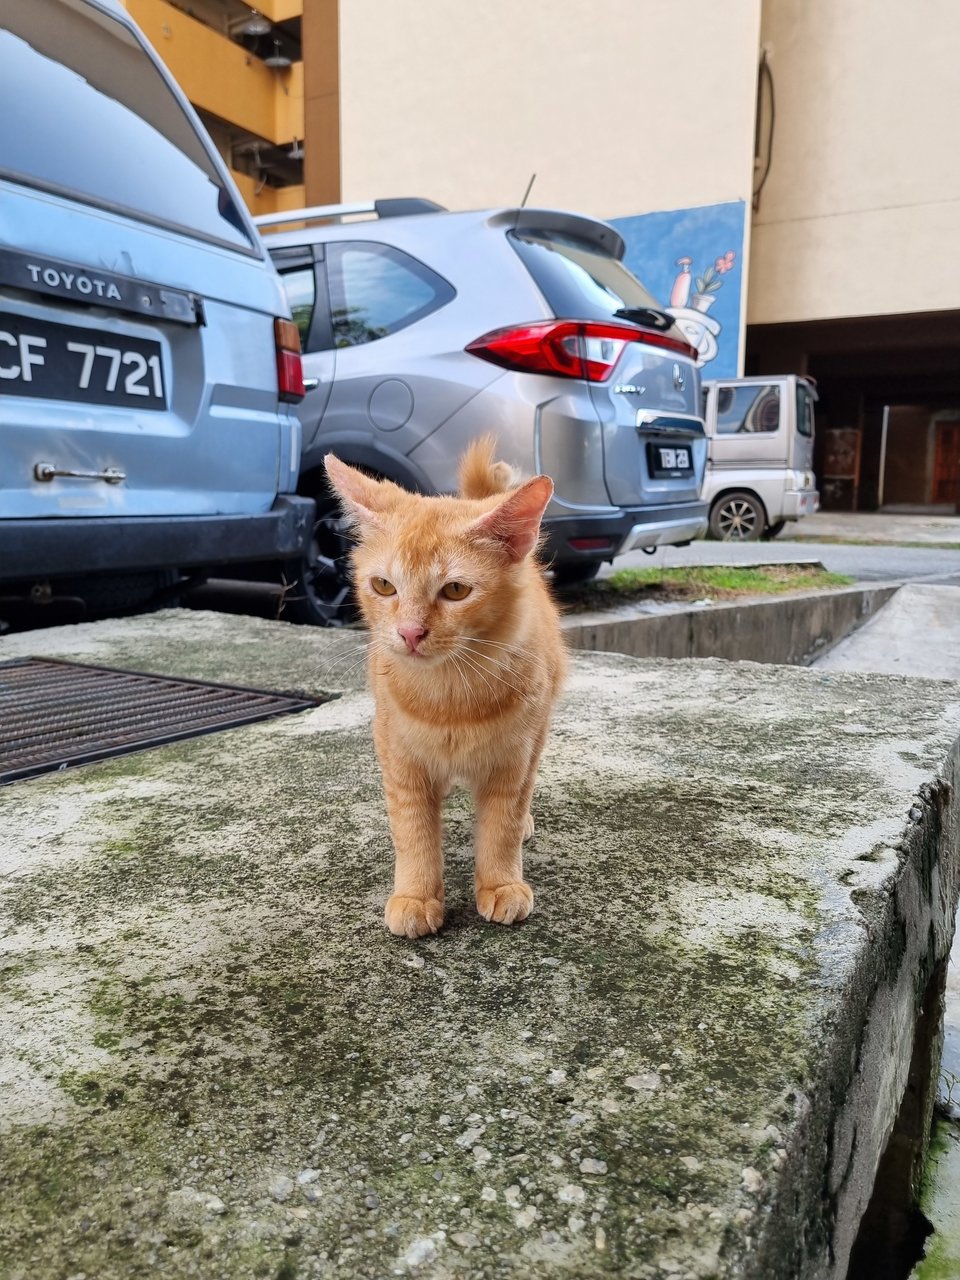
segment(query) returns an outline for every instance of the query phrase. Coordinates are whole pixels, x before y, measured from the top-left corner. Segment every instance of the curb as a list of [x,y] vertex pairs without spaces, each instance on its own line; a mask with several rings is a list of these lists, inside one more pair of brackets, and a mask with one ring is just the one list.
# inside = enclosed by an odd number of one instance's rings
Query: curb
[[682,658],[715,658],[807,666],[874,615],[903,584],[898,582],[808,593],[749,603],[740,602],[659,614],[618,612],[615,618],[596,614],[564,618],[563,627],[571,648],[618,653],[636,657]]

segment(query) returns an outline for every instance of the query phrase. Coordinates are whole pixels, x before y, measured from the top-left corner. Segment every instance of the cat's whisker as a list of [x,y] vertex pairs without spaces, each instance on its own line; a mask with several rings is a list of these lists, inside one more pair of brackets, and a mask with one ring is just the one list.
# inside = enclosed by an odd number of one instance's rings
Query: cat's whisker
[[355,644],[341,651],[330,663],[331,668],[334,668],[341,663],[349,659],[355,659],[358,654],[362,658],[369,649],[374,648],[377,642],[374,638],[369,638],[360,643]]
[[[492,667],[484,668],[490,674],[501,680],[505,680],[505,676],[496,673],[505,673],[522,680],[522,673],[507,663],[492,655],[475,651],[469,651],[469,657],[475,661],[481,661],[489,663]],[[518,687],[514,685],[510,687]]]
[[493,671],[480,667],[469,654],[461,651],[461,658],[475,675],[480,678],[490,691],[494,698],[500,698],[498,692],[488,678],[488,674],[494,681],[509,688],[514,692],[522,695],[525,691],[498,675]]
[[[503,645],[502,648],[509,650],[518,649],[518,654],[508,652],[506,656],[484,652],[480,649],[472,649],[468,650],[471,657],[491,664],[498,669],[507,671],[513,676],[523,681],[523,672],[520,668],[521,664],[531,663],[546,670],[545,664],[535,655],[526,651],[520,646],[513,646]],[[489,643],[484,640],[483,644]]]
[[469,669],[475,673],[480,678],[490,691],[493,696],[497,697],[497,692],[492,684],[486,678],[483,669],[470,660],[469,656],[462,650],[459,656]]
[[330,671],[335,671],[339,668],[353,669],[365,660],[369,652],[376,651],[377,645],[365,645],[353,648],[341,654],[330,663]]
[[481,709],[479,699],[475,691],[472,687],[469,678],[460,663],[458,662],[456,654],[451,653],[450,657],[454,666],[457,671],[465,691],[472,701],[477,710],[480,715]]
[[547,666],[542,658],[528,646],[503,642],[485,638],[465,635],[460,637],[461,640],[474,644],[508,650],[528,661],[541,666]]
[[[504,677],[498,674],[496,670],[484,669],[477,665],[476,658],[484,658],[488,661],[495,661],[486,655],[461,652],[461,657],[484,681],[494,693],[493,687],[485,677],[487,675],[519,694],[524,694],[525,690]],[[511,669],[500,663],[494,664],[502,670],[507,670],[514,674]]]
[[340,680],[345,680],[353,677],[369,660],[372,655],[390,652],[389,648],[378,637],[371,635],[362,642],[347,649],[330,663],[330,674]]

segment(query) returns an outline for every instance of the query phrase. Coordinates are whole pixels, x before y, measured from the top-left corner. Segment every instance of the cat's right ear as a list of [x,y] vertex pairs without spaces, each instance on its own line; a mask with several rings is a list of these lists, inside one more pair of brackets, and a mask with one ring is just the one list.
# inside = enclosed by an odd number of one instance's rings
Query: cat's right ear
[[384,527],[382,512],[384,505],[384,485],[329,453],[324,458],[324,465],[330,484],[342,501],[347,516],[358,523],[380,529]]
[[504,550],[511,561],[518,562],[532,552],[539,538],[541,519],[554,491],[553,481],[545,475],[537,475],[511,491],[498,506],[471,524],[467,531],[486,540],[495,542]]

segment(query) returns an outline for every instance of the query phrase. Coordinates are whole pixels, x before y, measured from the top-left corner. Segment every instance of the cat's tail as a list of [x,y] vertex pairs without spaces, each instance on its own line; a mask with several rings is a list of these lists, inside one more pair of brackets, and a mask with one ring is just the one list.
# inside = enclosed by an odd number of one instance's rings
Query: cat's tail
[[460,461],[458,475],[460,496],[467,499],[481,499],[505,492],[519,483],[520,476],[511,465],[503,461],[495,461],[497,441],[491,433],[473,441],[465,451]]

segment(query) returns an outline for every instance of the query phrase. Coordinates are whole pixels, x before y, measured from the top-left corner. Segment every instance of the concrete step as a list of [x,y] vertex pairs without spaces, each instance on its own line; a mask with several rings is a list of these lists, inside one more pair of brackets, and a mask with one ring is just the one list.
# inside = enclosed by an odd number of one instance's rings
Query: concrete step
[[458,792],[447,803],[449,922],[439,937],[413,944],[390,937],[380,921],[391,870],[389,836],[370,739],[371,704],[353,667],[362,638],[252,619],[176,612],[8,637],[0,656],[44,655],[297,692],[336,690],[343,696],[315,710],[9,786],[0,791],[2,922],[0,1184],[17,1190],[0,1204],[5,1275],[338,1276],[625,1276],[648,1280],[843,1280],[891,1132],[912,1170],[922,1156],[935,1048],[930,1023],[945,968],[960,877],[960,707],[952,684],[741,663],[644,661],[608,654],[579,654],[542,764],[527,871],[538,895],[535,915],[512,930],[482,923],[471,904],[471,804]]

